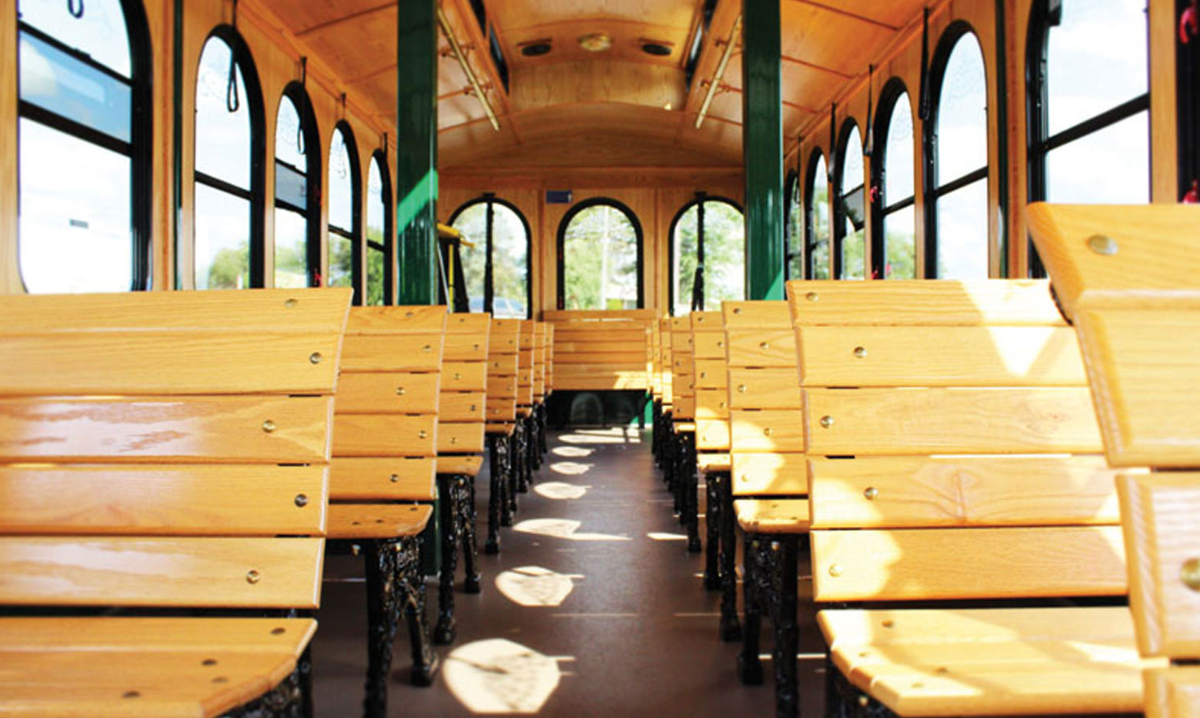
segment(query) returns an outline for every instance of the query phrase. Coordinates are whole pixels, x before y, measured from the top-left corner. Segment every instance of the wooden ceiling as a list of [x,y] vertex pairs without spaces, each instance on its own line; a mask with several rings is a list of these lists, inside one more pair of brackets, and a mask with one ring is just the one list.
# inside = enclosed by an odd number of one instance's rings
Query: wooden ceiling
[[[686,56],[701,23],[702,0],[484,0],[489,19],[509,65],[509,90],[504,92],[469,0],[442,0],[442,8],[499,119],[501,130],[494,131],[443,35],[439,72],[439,163],[444,171],[457,167],[492,165],[524,169],[539,167],[696,167],[739,166],[741,159],[741,78],[740,47],[734,51],[700,130],[693,127],[741,8],[738,0],[718,0],[690,88],[685,79]],[[924,0],[781,0],[784,133],[789,138],[827,111],[831,102],[918,24]],[[257,0],[295,36],[295,43],[328,66],[358,105],[367,108],[384,127],[394,125],[396,114],[396,0],[330,0],[320,3],[291,0]],[[581,47],[580,37],[602,33],[612,40],[609,49],[592,53]],[[552,49],[542,56],[525,57],[520,48],[534,42],[548,42]],[[671,54],[657,57],[641,50],[647,41],[668,46]]]

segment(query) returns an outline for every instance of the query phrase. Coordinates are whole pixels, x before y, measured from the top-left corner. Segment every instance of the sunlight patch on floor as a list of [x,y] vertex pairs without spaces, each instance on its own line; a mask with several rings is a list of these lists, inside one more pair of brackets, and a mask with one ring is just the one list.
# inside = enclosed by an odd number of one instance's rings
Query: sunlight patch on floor
[[553,448],[550,452],[558,456],[573,458],[585,458],[591,456],[595,451],[595,449],[572,446],[562,446]]
[[500,573],[495,580],[496,587],[506,598],[523,607],[533,607],[542,606],[555,607],[560,606],[573,590],[574,580],[584,579],[583,575],[573,574],[562,574],[543,567],[535,566],[524,566]]
[[586,473],[594,467],[594,464],[587,464],[578,462],[566,461],[556,462],[549,465],[549,469],[556,474],[571,476],[578,476]]
[[444,663],[443,675],[450,692],[467,708],[475,714],[533,714],[539,711],[558,686],[561,675],[557,660],[515,642],[497,638],[468,643],[452,651]]
[[513,529],[519,532],[577,541],[631,541],[631,537],[611,534],[591,533],[578,533],[578,529],[582,526],[582,522],[568,519],[544,518],[542,519],[532,519],[519,522]]
[[687,541],[687,535],[665,532],[651,532],[647,534],[648,538],[657,541]]
[[537,494],[545,498],[555,500],[574,500],[579,499],[586,495],[591,486],[589,485],[577,485],[560,482],[548,482],[535,485],[534,490]]

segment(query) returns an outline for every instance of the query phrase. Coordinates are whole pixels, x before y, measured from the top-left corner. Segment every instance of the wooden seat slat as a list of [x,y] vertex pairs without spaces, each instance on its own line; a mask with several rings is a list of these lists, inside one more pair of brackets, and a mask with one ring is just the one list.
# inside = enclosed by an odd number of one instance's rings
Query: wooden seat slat
[[296,608],[316,609],[319,601],[324,540],[319,538],[291,538],[161,537],[0,537],[0,603],[11,605],[72,606],[104,605],[135,606]]
[[1161,716],[1167,718],[1192,718],[1200,713],[1200,666],[1186,665],[1167,668],[1151,668],[1144,673],[1145,694],[1145,711],[1148,716]]
[[439,335],[444,332],[447,321],[447,307],[442,305],[430,306],[405,306],[399,310],[394,307],[380,306],[354,307],[346,321],[346,337],[354,337],[361,335],[377,336],[386,335]]
[[726,359],[726,341],[724,333],[719,331],[697,332],[693,340],[693,351],[696,359],[715,359],[723,361]]
[[298,658],[318,624],[313,619],[240,617],[208,617],[198,618],[105,616],[101,617],[0,617],[0,645],[5,652],[74,651],[95,651],[137,649],[143,652],[209,650],[227,652],[259,652],[288,654]]
[[515,400],[517,395],[517,380],[515,375],[489,375],[486,387],[487,399],[510,399]]
[[810,452],[819,455],[852,455],[964,453],[1099,452],[1102,448],[1091,397],[1086,387],[1044,387],[1040,388],[916,388],[894,389],[808,389],[804,390]]
[[734,502],[734,507],[739,523],[746,532],[766,534],[781,533],[792,534],[806,532],[810,523],[808,501],[803,499],[740,499]]
[[29,466],[0,466],[0,534],[47,535],[234,535],[321,534],[324,530],[324,516],[327,500],[325,466],[222,466],[218,465],[156,466],[99,466],[71,465]]
[[801,453],[805,452],[805,435],[802,417],[798,409],[768,409],[764,410],[735,410],[730,413],[730,443],[734,452]]
[[1111,596],[1124,594],[1127,586],[1123,546],[1119,526],[1083,527],[1049,527],[864,530],[832,530],[812,532],[814,595],[816,601],[899,600],[924,600],[1074,596]]
[[487,390],[489,378],[488,373],[487,359],[478,361],[462,361],[444,362],[441,377],[442,390],[478,391],[482,392]]
[[49,398],[0,399],[0,459],[15,461],[140,462],[308,463],[325,461],[327,454],[327,430],[333,402],[331,397],[204,396],[188,398],[168,397],[54,399]]
[[444,334],[439,332],[412,334],[399,333],[376,335],[371,334],[347,335],[343,342],[342,371],[438,371],[441,366]]
[[1081,386],[1087,383],[1074,331],[1067,327],[827,327],[805,327],[796,328],[801,357],[803,383],[810,386],[852,386],[865,387],[920,386]]
[[755,301],[724,302],[722,306],[723,324],[726,332],[747,329],[760,329],[766,327],[791,327],[791,319],[787,303],[779,301],[763,300]]
[[487,334],[483,331],[467,333],[451,333],[448,327],[444,345],[444,360],[455,362],[485,362],[488,356],[487,347]]
[[[731,459],[729,453],[701,453],[697,459],[698,470],[703,473],[720,471],[727,472],[731,470]],[[697,427],[698,434],[701,427]]]
[[1083,524],[1115,525],[1120,519],[1114,484],[1115,474],[1099,456],[1030,456],[862,457],[852,460],[809,459],[813,528],[909,528],[928,527]]
[[728,382],[727,362],[723,359],[694,359],[694,383],[696,389],[710,389],[727,390]]
[[439,424],[466,422],[479,422],[483,420],[487,398],[486,393],[482,391],[476,392],[455,391],[449,392],[443,391],[440,396],[437,412]]
[[343,371],[340,376],[335,403],[335,415],[385,413],[424,414],[437,412],[440,387],[439,373],[385,372],[351,372]]
[[507,437],[512,435],[515,431],[515,424],[510,421],[500,423],[490,423],[485,424],[485,433],[489,435],[495,435]]
[[433,508],[431,504],[377,504],[334,503],[330,506],[328,535],[330,539],[390,539],[416,536],[423,531],[432,516]]
[[767,496],[778,495],[805,496],[808,492],[808,483],[806,459],[805,455],[793,453],[747,453],[731,452],[734,495],[752,495]]
[[729,368],[729,397],[731,410],[746,409],[770,409],[795,411],[797,420],[803,403],[795,361],[790,367],[763,369]]
[[436,415],[424,415],[350,414],[337,417],[332,439],[332,449],[334,457],[433,456],[439,432]]
[[[697,450],[701,452],[723,452],[727,454],[730,450],[730,431],[728,419],[703,419],[697,418],[696,423],[696,436]],[[697,458],[702,461],[705,457],[701,456]]]
[[699,389],[695,390],[696,410],[697,419],[723,420],[727,423],[730,413],[728,407],[728,389]]
[[519,365],[519,355],[514,353],[512,354],[498,354],[490,355],[488,361],[488,370],[490,375],[517,376]]
[[436,444],[438,454],[457,454],[482,452],[484,448],[484,422],[481,416],[479,421],[468,423],[439,423]]
[[462,456],[452,455],[450,456],[439,456],[437,460],[437,473],[442,474],[465,475],[473,477],[477,477],[482,467],[483,457],[479,455],[468,455]]
[[794,329],[785,324],[768,327],[747,328],[739,329],[731,328],[727,331],[728,361],[730,369],[747,367],[764,368],[788,368],[794,370],[797,364]]
[[421,457],[375,458],[335,457],[330,464],[330,496],[335,499],[356,501],[373,500],[400,500],[433,501],[437,496],[435,478],[436,460],[433,456]]

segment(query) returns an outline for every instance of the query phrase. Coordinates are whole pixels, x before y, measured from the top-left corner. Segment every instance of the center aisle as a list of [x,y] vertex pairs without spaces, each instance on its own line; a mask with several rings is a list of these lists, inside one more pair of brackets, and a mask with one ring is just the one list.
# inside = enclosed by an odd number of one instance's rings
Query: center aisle
[[[649,431],[614,428],[551,432],[548,453],[531,492],[521,497],[513,528],[504,529],[500,556],[479,555],[484,584],[482,595],[457,594],[458,636],[453,645],[437,647],[442,664],[433,688],[421,689],[407,685],[408,641],[402,627],[397,639],[388,713],[392,716],[467,716],[483,714],[534,714],[542,716],[769,716],[775,713],[770,661],[764,664],[769,680],[761,687],[743,687],[734,671],[737,646],[716,640],[718,595],[702,589],[700,555],[687,555],[685,536],[671,513],[671,501],[653,464]],[[317,716],[359,716],[365,656],[362,584],[353,579],[325,584],[319,631],[314,646]],[[800,662],[806,715],[818,715],[823,660],[816,656]],[[361,562],[330,555],[328,575],[354,576]],[[479,478],[477,503],[481,522],[487,516],[487,466]],[[436,620],[436,587],[429,589],[430,620]],[[811,626],[811,616],[802,616],[801,627]],[[764,650],[770,650],[771,638],[764,632]]]

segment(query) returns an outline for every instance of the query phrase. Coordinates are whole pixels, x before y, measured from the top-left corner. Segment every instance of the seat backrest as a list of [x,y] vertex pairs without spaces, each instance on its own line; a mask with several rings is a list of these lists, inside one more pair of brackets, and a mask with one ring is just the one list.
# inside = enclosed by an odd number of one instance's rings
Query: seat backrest
[[545,389],[547,398],[553,393],[554,387],[554,370],[555,324],[548,322],[545,323],[546,339],[546,379],[545,377],[546,387]]
[[815,594],[818,601],[922,600],[1119,595],[1125,591],[1124,566],[1111,473],[1099,456],[1099,436],[1075,339],[1056,311],[1045,282],[985,280],[977,281],[791,282],[788,286],[805,407],[804,419],[809,468]]
[[696,447],[699,452],[729,452],[729,438],[728,383],[724,328],[721,311],[706,311],[691,313],[692,349],[694,374],[693,379],[695,399]]
[[521,322],[520,332],[518,340],[519,345],[520,361],[517,374],[518,380],[518,386],[517,401],[518,413],[525,412],[527,415],[534,403],[535,343],[535,322],[530,320]]
[[807,494],[806,466],[804,462],[804,430],[799,418],[802,408],[792,328],[787,303],[780,301],[750,301],[746,302],[725,302],[722,310],[728,366],[728,404],[730,413],[732,488],[735,496],[803,496]]
[[[1124,467],[1144,464],[1173,471],[1156,473],[1125,472],[1118,480],[1128,565],[1130,604],[1142,654],[1193,664],[1200,659],[1200,520],[1200,426],[1191,389],[1200,379],[1195,328],[1200,322],[1200,278],[1194,239],[1200,208],[1169,205],[1108,207],[1032,205],[1028,213],[1033,235],[1064,312],[1072,318],[1080,340],[1109,463]],[[1150,716],[1185,716],[1200,713],[1200,671],[1194,665],[1146,671],[1146,714]]]
[[438,411],[438,437],[437,450],[439,455],[470,454],[483,452],[486,415],[488,351],[491,321],[490,315],[482,313],[455,313],[448,317],[446,327],[445,359]]
[[520,355],[519,348],[520,325],[526,320],[512,319],[492,319],[490,325],[487,366],[486,402],[487,408],[486,420],[492,423],[513,423],[516,419],[517,386]]
[[673,418],[677,421],[693,421],[695,416],[694,366],[693,362],[691,325],[690,316],[670,318],[672,355]]
[[447,307],[443,306],[378,306],[352,308],[348,318],[343,363],[335,404],[331,497],[333,501],[432,500],[436,497],[434,478],[439,405],[446,338]]
[[660,382],[664,408],[669,409],[673,412],[674,396],[673,367],[673,353],[671,337],[671,318],[665,317],[657,320],[661,356],[660,361]]
[[95,295],[0,296],[0,496],[0,604],[13,606],[313,609],[319,605],[327,499],[331,419],[350,289],[227,292],[156,292]]
[[650,387],[646,360],[649,337],[647,330],[655,320],[655,311],[646,309],[630,310],[551,310],[543,312],[543,320],[555,326],[555,353],[558,364],[552,389],[588,391],[619,389],[646,390]]

